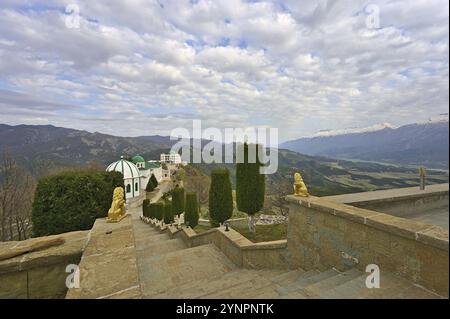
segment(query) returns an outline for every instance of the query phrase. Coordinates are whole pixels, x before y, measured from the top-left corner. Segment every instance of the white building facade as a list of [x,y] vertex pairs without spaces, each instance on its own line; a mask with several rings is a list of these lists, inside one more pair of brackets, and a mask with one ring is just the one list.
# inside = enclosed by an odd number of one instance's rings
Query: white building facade
[[122,157],[120,160],[113,163],[109,165],[106,169],[107,172],[112,172],[114,171],[122,173],[124,181],[125,195],[126,199],[129,199],[141,196],[142,182],[143,178],[139,170],[135,164],[131,162],[126,160]]
[[162,154],[160,155],[160,159],[161,163],[174,164],[182,164],[182,160],[180,154],[179,154],[175,152],[171,152],[168,154]]

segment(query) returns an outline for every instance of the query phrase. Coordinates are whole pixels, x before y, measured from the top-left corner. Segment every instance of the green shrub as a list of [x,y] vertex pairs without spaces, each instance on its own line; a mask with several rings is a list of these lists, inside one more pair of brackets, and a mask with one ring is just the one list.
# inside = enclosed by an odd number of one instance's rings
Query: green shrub
[[184,188],[178,187],[177,187],[172,190],[172,207],[174,214],[178,215],[178,216],[184,212],[185,208],[185,193]]
[[230,180],[229,173],[228,169],[224,168],[217,168],[212,171],[211,176],[211,184],[209,194],[209,210],[210,218],[218,223],[222,223],[228,219],[232,216],[233,209],[232,188]]
[[174,221],[174,216],[172,204],[169,202],[167,202],[164,207],[164,223],[167,224],[172,224]]
[[192,228],[194,228],[198,225],[199,215],[199,206],[196,192],[190,192],[186,194],[186,198],[185,217],[184,215],[186,225],[188,225]]
[[155,211],[155,203],[149,203],[148,208],[148,217],[152,219],[156,218]]
[[51,235],[74,231],[91,229],[96,219],[107,216],[112,200],[114,188],[118,186],[124,187],[122,174],[115,172],[102,172],[91,170],[83,171],[69,171],[41,178],[38,183],[35,194],[32,211],[32,231],[34,237]]

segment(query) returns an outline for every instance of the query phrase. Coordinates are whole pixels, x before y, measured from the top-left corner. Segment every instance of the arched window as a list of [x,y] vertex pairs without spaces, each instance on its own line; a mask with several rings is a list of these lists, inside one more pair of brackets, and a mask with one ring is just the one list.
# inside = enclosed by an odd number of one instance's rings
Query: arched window
[[138,184],[136,181],[135,186],[135,191],[138,191]]
[[131,186],[132,185],[128,184],[126,186],[126,193],[130,193],[131,191]]

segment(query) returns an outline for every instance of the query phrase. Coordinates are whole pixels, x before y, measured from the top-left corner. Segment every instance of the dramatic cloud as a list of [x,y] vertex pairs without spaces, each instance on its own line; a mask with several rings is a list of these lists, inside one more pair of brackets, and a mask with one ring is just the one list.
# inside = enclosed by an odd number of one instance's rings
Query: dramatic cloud
[[[0,123],[51,124],[120,135],[167,135],[175,127],[192,127],[192,119],[202,119],[204,127],[212,126],[220,128],[258,126],[278,127],[281,140],[312,134],[319,130],[370,126],[378,123],[389,122],[396,125],[420,121],[447,111],[449,99],[448,0],[312,1],[252,1],[230,0],[218,1],[132,0],[95,1],[39,0],[31,1],[3,0],[0,5]],[[66,6],[73,3],[79,7],[79,15],[66,13]]]

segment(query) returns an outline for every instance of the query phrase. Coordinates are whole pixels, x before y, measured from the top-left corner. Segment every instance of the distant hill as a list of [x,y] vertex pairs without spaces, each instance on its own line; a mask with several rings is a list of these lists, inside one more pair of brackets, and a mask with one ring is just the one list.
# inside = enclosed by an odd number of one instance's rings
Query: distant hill
[[449,157],[449,124],[448,120],[443,120],[412,124],[394,128],[388,125],[384,125],[365,130],[351,130],[319,132],[316,136],[302,138],[283,143],[280,147],[304,154],[324,156],[333,158],[352,159],[408,165],[423,165],[430,168],[448,169]]
[[0,124],[0,151],[6,150],[13,155],[18,162],[32,171],[36,175],[45,168],[78,166],[93,163],[104,165],[118,159],[121,155],[130,156],[141,154],[149,158],[159,159],[159,155],[162,150],[167,150],[171,147],[160,137],[142,137],[136,138],[120,137],[52,126],[53,125],[23,125],[13,126]]
[[[94,164],[98,167],[103,167],[122,156],[132,156],[136,154],[141,154],[147,159],[159,159],[160,152],[167,152],[175,141],[170,141],[169,137],[157,136],[127,137],[121,137],[51,126],[37,126],[23,125],[13,126],[0,124],[0,152],[6,150],[13,155],[20,164],[28,169],[36,176],[44,175],[53,169],[82,166]],[[268,194],[288,193],[292,191],[292,185],[293,173],[297,171],[301,172],[312,194],[320,196],[408,186],[418,185],[418,173],[416,169],[406,168],[399,166],[331,159],[323,157],[303,155],[296,152],[280,149],[279,154],[279,170],[274,174],[267,176],[266,190]],[[201,189],[201,184],[208,188],[210,171],[218,166],[227,166],[230,170],[233,185],[235,181],[235,172],[233,164],[192,164],[186,170],[186,175],[191,179],[187,183],[188,188]],[[429,183],[439,183],[448,182],[448,173],[429,171]]]

